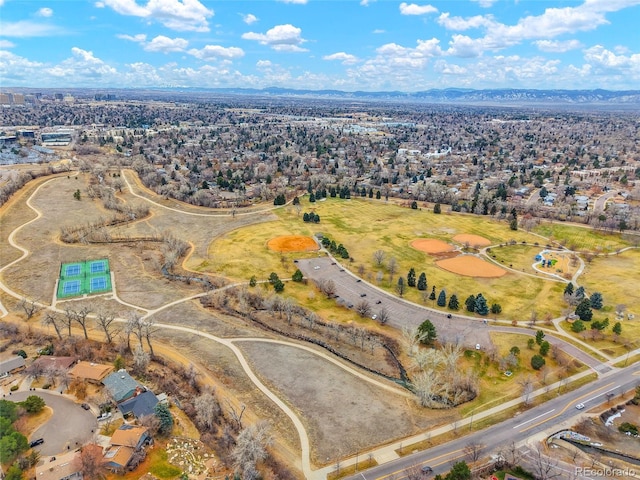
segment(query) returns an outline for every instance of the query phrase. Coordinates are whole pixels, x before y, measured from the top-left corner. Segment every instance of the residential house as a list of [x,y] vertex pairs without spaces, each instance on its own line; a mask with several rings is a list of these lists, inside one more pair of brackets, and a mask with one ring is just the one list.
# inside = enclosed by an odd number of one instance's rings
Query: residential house
[[135,426],[125,424],[118,429],[113,435],[111,439],[110,446],[104,455],[104,459],[105,467],[115,472],[122,472],[128,470],[133,470],[145,456],[143,446],[151,441],[147,427]]
[[103,383],[114,402],[119,403],[136,395],[136,392],[141,392],[145,389],[123,369],[112,373],[103,379]]
[[139,419],[145,416],[155,414],[154,408],[159,402],[159,400],[153,392],[149,391],[145,391],[127,400],[118,404],[118,408],[124,416],[128,415],[132,415]]
[[57,456],[54,460],[46,462],[41,465],[36,465],[35,470],[37,480],[83,480],[83,476],[80,459],[80,452],[76,451]]
[[80,361],[70,370],[69,375],[74,379],[86,380],[91,383],[97,384],[101,384],[106,377],[114,370],[113,366],[106,364],[100,364],[84,361]]
[[32,367],[37,369],[41,371],[54,370],[60,371],[63,370],[65,371],[71,368],[77,361],[77,357],[60,357],[44,355],[38,358],[33,362]]
[[20,371],[25,368],[25,359],[20,356],[15,356],[5,360],[0,361],[0,376],[6,376],[13,373]]

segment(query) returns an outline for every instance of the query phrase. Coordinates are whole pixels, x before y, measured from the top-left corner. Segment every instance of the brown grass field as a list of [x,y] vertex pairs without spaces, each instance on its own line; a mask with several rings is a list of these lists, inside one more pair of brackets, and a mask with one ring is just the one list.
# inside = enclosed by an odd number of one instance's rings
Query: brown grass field
[[410,244],[411,247],[423,252],[430,254],[435,254],[454,251],[455,247],[448,243],[441,240],[435,239],[430,239],[422,238],[420,239],[413,240]]
[[499,278],[507,273],[504,269],[471,255],[461,255],[456,257],[437,261],[436,265],[443,269],[460,275],[483,278]]
[[289,235],[287,236],[281,236],[273,238],[267,242],[267,247],[273,251],[282,252],[301,252],[314,251],[319,249],[318,245],[310,236],[294,235]]
[[492,242],[484,237],[478,235],[470,234],[458,234],[453,237],[453,240],[462,244],[468,244],[473,247],[483,247],[488,246],[492,244]]

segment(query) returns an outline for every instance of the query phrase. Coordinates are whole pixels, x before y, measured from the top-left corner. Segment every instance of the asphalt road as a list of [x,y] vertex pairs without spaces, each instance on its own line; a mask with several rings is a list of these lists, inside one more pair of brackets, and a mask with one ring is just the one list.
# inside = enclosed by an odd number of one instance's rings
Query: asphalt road
[[[624,369],[612,371],[596,381],[558,397],[507,420],[486,429],[415,454],[403,457],[349,477],[349,480],[367,480],[393,478],[399,480],[407,477],[406,471],[415,466],[430,465],[436,473],[444,474],[449,470],[452,463],[461,460],[469,460],[465,451],[466,446],[473,443],[481,444],[485,455],[492,452],[496,453],[502,448],[514,442],[517,444],[532,436],[543,432],[547,436],[556,433],[559,429],[558,425],[568,420],[574,420],[588,410],[606,401],[609,394],[617,395],[633,389],[640,384],[640,364],[636,364]],[[579,403],[583,403],[586,408],[580,411],[574,407]]]
[[605,210],[607,201],[612,198],[616,197],[618,195],[618,191],[612,191],[604,194],[600,196],[594,201],[593,210],[596,213],[602,212]]
[[97,420],[91,411],[85,411],[80,405],[61,395],[39,391],[22,391],[13,393],[5,399],[16,402],[23,401],[30,395],[37,395],[44,399],[46,405],[52,408],[53,414],[47,422],[41,426],[29,437],[29,441],[40,438],[45,439],[44,443],[34,448],[45,456],[56,455],[76,448],[88,442],[93,436],[97,428]]
[[[378,314],[383,307],[391,314],[387,324],[398,329],[417,327],[426,319],[430,319],[436,328],[439,340],[474,348],[477,343],[483,348],[490,344],[489,332],[507,332],[535,336],[535,330],[529,328],[494,325],[489,319],[485,320],[454,313],[443,312],[408,302],[379,289],[344,269],[330,257],[323,256],[319,258],[298,260],[297,265],[305,277],[315,281],[333,280],[336,287],[336,302],[354,310],[360,301],[366,300],[370,304],[373,314]],[[611,368],[562,338],[547,335],[545,339],[599,373],[604,373],[612,369]]]

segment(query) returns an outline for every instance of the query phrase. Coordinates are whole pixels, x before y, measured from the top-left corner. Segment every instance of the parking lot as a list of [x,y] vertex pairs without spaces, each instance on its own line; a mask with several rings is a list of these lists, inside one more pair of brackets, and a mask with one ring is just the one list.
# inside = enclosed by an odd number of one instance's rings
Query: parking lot
[[335,287],[337,308],[341,305],[345,308],[350,308],[355,311],[355,306],[362,300],[368,301],[373,315],[377,315],[382,308],[386,308],[389,313],[388,325],[400,329],[406,326],[410,328],[417,327],[426,319],[430,319],[438,331],[438,340],[461,344],[475,349],[476,344],[489,345],[489,333],[483,320],[465,318],[464,316],[429,309],[417,304],[411,303],[398,298],[355,276],[330,257],[318,257],[320,258],[298,260],[297,265],[305,277],[313,281],[333,280]]

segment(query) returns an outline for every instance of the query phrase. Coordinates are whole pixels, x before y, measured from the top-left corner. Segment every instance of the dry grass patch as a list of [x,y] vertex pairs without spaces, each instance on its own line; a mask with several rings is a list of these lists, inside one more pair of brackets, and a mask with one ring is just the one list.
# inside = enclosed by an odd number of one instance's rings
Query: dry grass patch
[[458,234],[453,237],[453,240],[463,245],[468,245],[474,248],[479,248],[491,245],[493,243],[486,238],[482,236],[471,234]]

